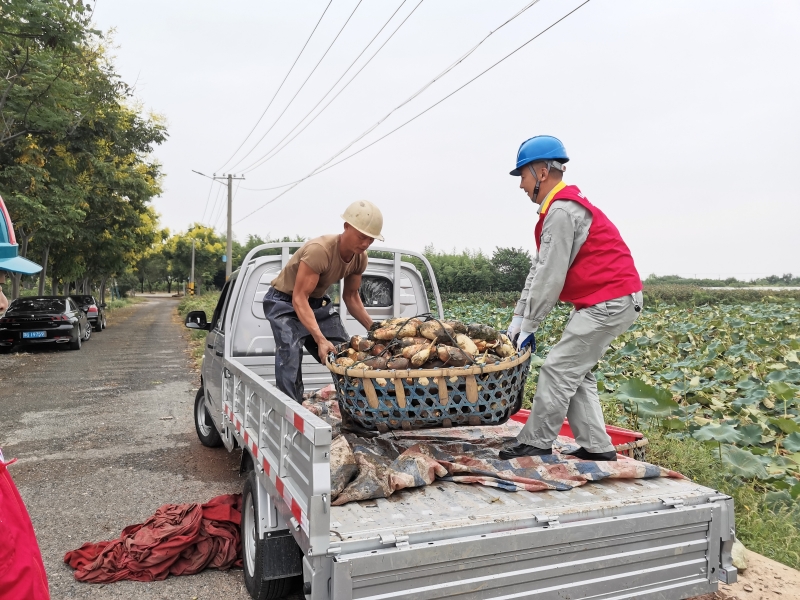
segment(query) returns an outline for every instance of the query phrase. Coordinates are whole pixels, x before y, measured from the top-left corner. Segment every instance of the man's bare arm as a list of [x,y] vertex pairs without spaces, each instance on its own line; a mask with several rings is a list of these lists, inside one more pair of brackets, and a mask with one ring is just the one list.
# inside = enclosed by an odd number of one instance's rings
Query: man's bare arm
[[367,312],[364,306],[359,293],[362,278],[361,274],[354,274],[347,276],[344,280],[344,289],[342,294],[342,298],[350,314],[354,316],[368,331],[374,322]]
[[312,270],[308,265],[300,261],[292,296],[292,304],[299,319],[310,333],[318,346],[320,360],[324,362],[328,353],[336,351],[334,345],[322,334],[309,303],[309,298],[319,281],[319,275]]

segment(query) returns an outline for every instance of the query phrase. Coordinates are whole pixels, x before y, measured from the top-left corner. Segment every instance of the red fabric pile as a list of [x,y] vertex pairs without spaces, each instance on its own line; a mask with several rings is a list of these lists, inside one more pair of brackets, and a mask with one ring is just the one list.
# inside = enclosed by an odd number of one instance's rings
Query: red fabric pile
[[228,569],[241,566],[239,529],[242,499],[241,494],[217,496],[205,504],[168,504],[159,508],[154,515],[141,524],[126,527],[117,540],[84,544],[81,548],[66,553],[64,561],[75,569],[74,577],[81,582],[105,583],[123,580],[154,581],[166,579],[168,575],[186,575],[195,574],[207,568]]
[[48,584],[42,559],[30,518],[24,504],[8,471],[0,452],[0,599],[49,600]]

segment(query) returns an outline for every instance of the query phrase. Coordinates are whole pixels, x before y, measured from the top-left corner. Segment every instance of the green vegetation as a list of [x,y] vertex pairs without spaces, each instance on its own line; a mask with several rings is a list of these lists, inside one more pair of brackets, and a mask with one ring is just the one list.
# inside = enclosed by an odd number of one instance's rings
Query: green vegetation
[[[195,279],[199,293],[221,289],[225,281],[225,264],[222,259],[226,252],[226,239],[211,228],[200,224],[194,224],[184,233],[164,236],[160,241],[152,245],[137,261],[134,270],[136,283],[143,294],[146,286],[149,292],[156,290],[165,290],[171,293],[173,285],[190,281],[192,242],[195,242]],[[233,239],[232,246],[232,257],[233,271],[238,268],[250,250],[265,243],[284,242],[301,242],[305,240],[301,237],[276,239],[263,239],[258,236],[250,235],[244,245]],[[265,250],[263,255],[278,254],[279,249]]]
[[686,278],[675,275],[659,276],[652,274],[644,281],[645,284],[658,285],[686,285],[710,287],[733,287],[756,286],[800,286],[800,278],[788,273],[780,276],[776,275],[753,279],[748,281],[739,280],[733,277],[724,279],[692,278]]
[[[148,203],[160,192],[161,166],[149,156],[155,146],[166,140],[166,132],[160,118],[141,114],[139,108],[131,102],[132,89],[119,78],[105,46],[106,39],[91,27],[91,9],[86,3],[61,0],[5,0],[0,7],[0,53],[4,66],[0,80],[0,189],[14,222],[21,253],[46,267],[38,279],[38,293],[43,294],[48,279],[52,293],[74,289],[86,291],[97,282],[103,299],[107,278],[121,275],[159,235],[157,216]],[[18,297],[22,280],[18,275],[12,281],[11,298]],[[29,287],[34,280],[26,279],[23,283]]]
[[791,503],[777,497],[757,480],[746,480],[730,473],[720,467],[717,451],[692,438],[679,440],[672,438],[657,430],[648,430],[648,461],[680,472],[693,480],[733,497],[735,502],[737,537],[750,549],[796,569],[800,569],[800,507],[797,502]]
[[[202,296],[188,297],[183,298],[178,305],[178,313],[183,320],[189,312],[197,310],[204,310],[210,321],[219,299],[220,292],[213,292]],[[208,332],[204,330],[187,330],[190,334],[190,351],[198,369],[202,363],[202,359],[204,352],[204,341]]]

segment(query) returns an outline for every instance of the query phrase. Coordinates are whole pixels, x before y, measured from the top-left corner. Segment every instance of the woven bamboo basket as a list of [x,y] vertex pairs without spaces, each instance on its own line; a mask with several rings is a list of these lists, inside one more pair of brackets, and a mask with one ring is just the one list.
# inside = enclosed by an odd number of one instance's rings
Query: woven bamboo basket
[[332,373],[343,418],[348,417],[365,429],[383,432],[396,429],[408,430],[471,425],[493,425],[503,423],[521,407],[531,354],[529,348],[520,354],[495,364],[429,369],[387,370],[372,370],[356,366],[342,367],[328,360],[325,364]]

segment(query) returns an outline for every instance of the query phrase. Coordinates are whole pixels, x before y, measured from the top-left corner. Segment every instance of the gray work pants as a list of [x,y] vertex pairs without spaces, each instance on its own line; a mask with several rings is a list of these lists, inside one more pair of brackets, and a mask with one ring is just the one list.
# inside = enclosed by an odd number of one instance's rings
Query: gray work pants
[[[278,388],[296,401],[302,403],[304,390],[301,367],[304,347],[319,363],[318,347],[310,333],[300,321],[294,309],[291,296],[271,288],[265,295],[263,302],[265,315],[270,324],[275,339],[275,368],[276,384]],[[322,334],[334,345],[347,341],[349,337],[342,323],[340,315],[336,310],[329,297],[309,298],[309,304]]]
[[[635,311],[632,297],[628,295],[572,312],[560,341],[552,348],[540,370],[536,391],[530,416],[517,438],[519,442],[541,448],[550,448],[558,435],[566,416],[569,422],[577,443],[588,451],[596,453],[614,451],[611,440],[606,431],[595,378],[592,371],[613,340],[626,331],[636,320],[640,313]],[[635,296],[638,303],[642,307],[642,295],[640,291]]]

